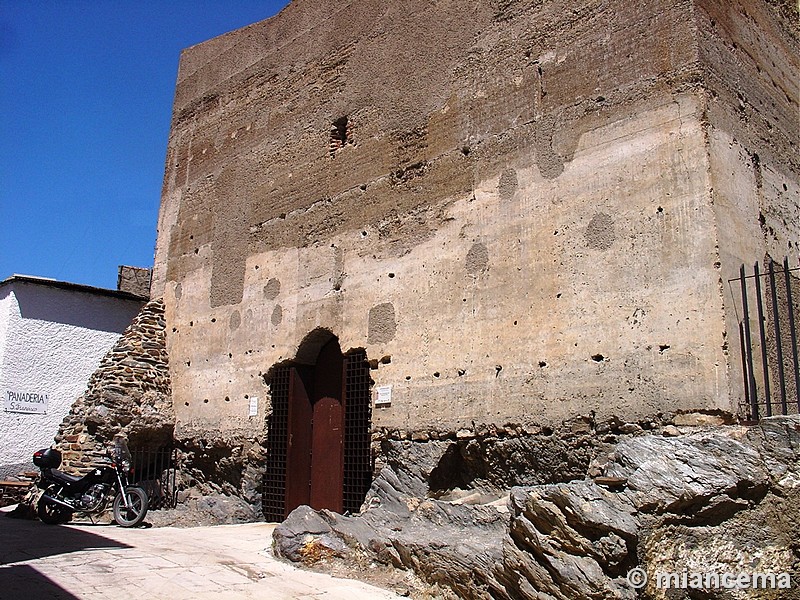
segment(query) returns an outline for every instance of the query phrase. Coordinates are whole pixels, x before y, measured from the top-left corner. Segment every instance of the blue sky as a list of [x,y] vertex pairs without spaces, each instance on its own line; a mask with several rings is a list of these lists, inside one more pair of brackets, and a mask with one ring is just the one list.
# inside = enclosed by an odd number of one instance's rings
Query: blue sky
[[119,265],[152,266],[161,188],[178,61],[181,49],[274,15],[287,4],[287,0],[0,0],[0,281],[15,272],[114,289]]

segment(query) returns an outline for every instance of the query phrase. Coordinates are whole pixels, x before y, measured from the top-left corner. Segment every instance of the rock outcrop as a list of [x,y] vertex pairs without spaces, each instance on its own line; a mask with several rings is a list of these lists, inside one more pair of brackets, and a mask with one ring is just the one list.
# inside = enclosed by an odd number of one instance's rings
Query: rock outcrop
[[[798,598],[800,563],[800,416],[766,418],[758,426],[676,427],[623,440],[589,467],[596,477],[565,482],[513,487],[507,497],[497,500],[483,491],[451,501],[431,499],[430,478],[443,452],[437,445],[417,444],[409,469],[387,464],[374,483],[361,514],[352,518],[300,506],[273,534],[276,554],[312,565],[320,561],[358,565],[379,564],[411,570],[430,586],[419,597],[519,600],[602,598]],[[787,573],[770,589],[729,590],[719,586],[702,589],[665,589],[664,574]],[[627,578],[634,567],[647,576],[647,582]],[[792,588],[776,587],[790,579]]]

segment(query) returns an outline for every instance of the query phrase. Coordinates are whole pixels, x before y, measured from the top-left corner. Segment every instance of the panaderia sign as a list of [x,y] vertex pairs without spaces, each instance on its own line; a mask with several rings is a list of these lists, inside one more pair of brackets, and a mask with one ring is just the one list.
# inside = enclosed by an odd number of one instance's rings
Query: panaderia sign
[[4,411],[11,412],[33,414],[46,414],[49,401],[49,394],[5,390],[3,394]]

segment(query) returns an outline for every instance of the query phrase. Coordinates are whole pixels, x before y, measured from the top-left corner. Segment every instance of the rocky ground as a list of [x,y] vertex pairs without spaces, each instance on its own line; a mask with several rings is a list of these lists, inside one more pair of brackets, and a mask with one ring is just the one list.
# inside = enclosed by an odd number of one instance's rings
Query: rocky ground
[[[419,598],[528,600],[593,598],[799,598],[800,586],[800,416],[767,418],[755,426],[682,427],[671,425],[650,433],[628,437],[595,456],[582,477],[567,481],[501,488],[488,477],[469,477],[469,441],[389,442],[385,462],[360,515],[345,516],[300,506],[274,533],[275,553],[313,568],[333,569],[375,580],[397,568],[417,577],[407,593]],[[658,589],[658,572],[789,573],[792,589],[744,590],[708,589]],[[626,576],[636,566],[649,576],[649,583],[637,591]],[[466,484],[444,489],[438,469],[447,464],[451,483]],[[459,470],[465,477],[452,479]]]

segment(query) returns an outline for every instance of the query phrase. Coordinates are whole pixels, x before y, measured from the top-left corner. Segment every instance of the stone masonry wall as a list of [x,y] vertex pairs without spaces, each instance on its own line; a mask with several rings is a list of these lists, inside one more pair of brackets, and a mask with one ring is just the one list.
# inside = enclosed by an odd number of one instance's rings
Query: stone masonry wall
[[169,364],[165,341],[164,306],[162,300],[153,300],[146,304],[115,345],[102,360],[97,370],[90,378],[86,392],[76,401],[60,426],[55,447],[62,452],[62,469],[68,472],[86,471],[95,459],[103,456],[114,434],[120,432],[128,436],[130,448],[157,448],[172,443],[175,417],[172,409]]

